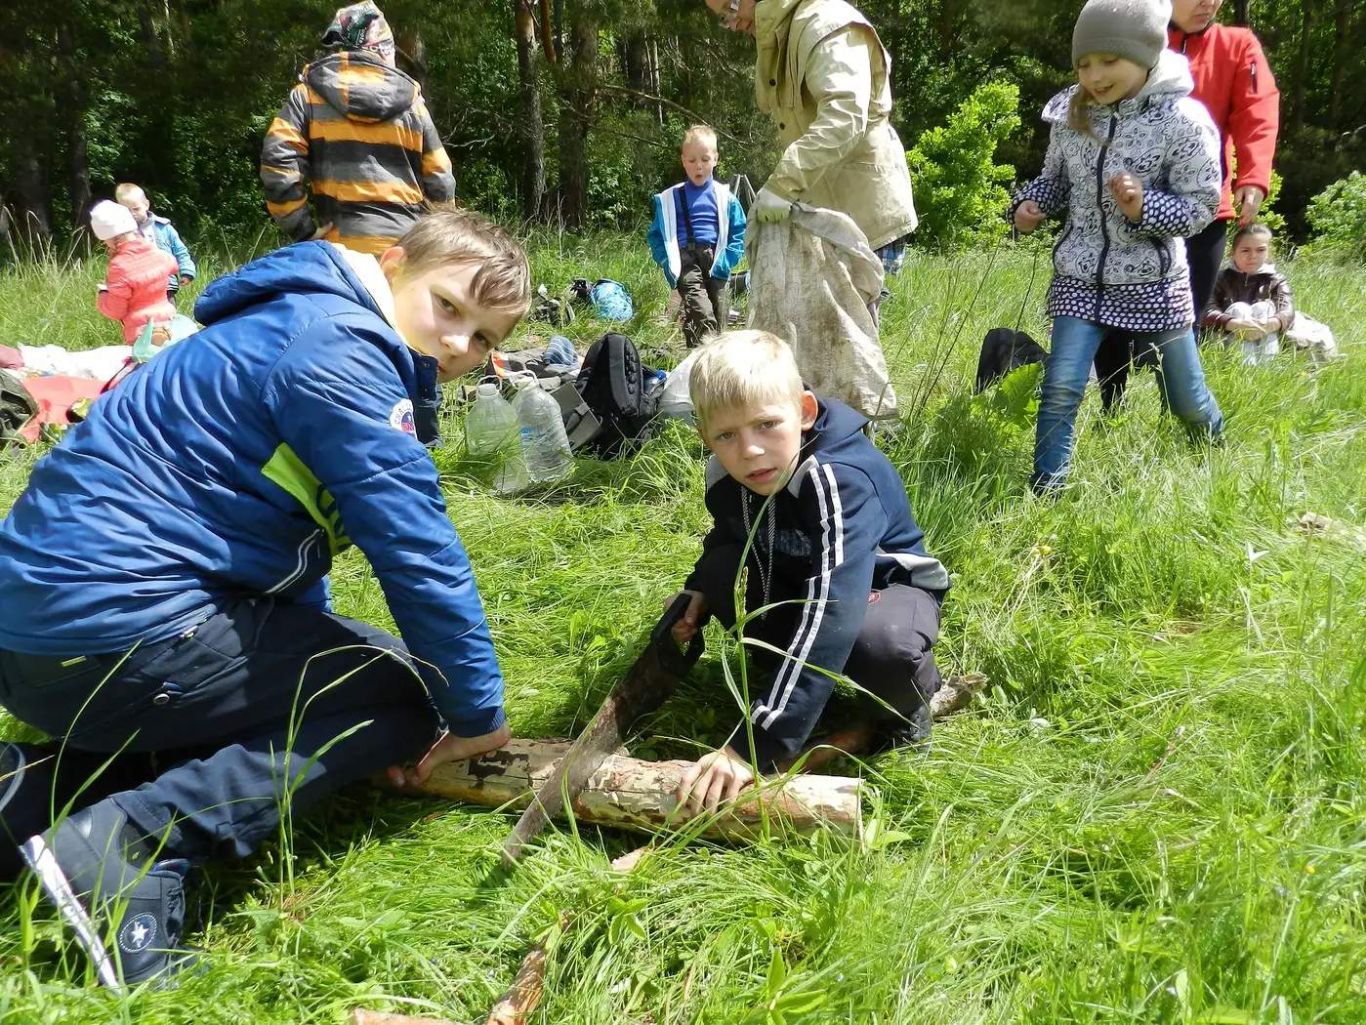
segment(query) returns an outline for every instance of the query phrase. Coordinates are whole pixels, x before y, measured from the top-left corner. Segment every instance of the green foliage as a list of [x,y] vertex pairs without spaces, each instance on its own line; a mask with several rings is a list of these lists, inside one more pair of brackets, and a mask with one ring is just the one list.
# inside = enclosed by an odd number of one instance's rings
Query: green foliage
[[1311,200],[1306,217],[1314,231],[1310,249],[1359,260],[1366,259],[1366,175],[1354,170],[1349,176],[1330,185]]
[[932,249],[951,249],[987,243],[1004,235],[1009,229],[1001,214],[1009,199],[1006,185],[1014,178],[1014,167],[995,163],[996,148],[1020,127],[1018,86],[997,80],[983,84],[951,115],[946,125],[926,131],[907,154],[920,224],[912,239],[917,245]]
[[1279,172],[1274,169],[1271,172],[1268,194],[1258,211],[1258,220],[1269,228],[1279,237],[1286,229],[1286,219],[1276,207],[1281,195],[1284,181]]

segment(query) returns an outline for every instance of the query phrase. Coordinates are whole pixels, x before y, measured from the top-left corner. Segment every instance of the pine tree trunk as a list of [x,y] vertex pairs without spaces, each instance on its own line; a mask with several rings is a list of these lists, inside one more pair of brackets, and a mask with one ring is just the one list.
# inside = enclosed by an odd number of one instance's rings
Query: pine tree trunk
[[1331,71],[1328,123],[1336,130],[1343,130],[1348,127],[1344,122],[1342,98],[1346,88],[1345,76],[1352,50],[1352,24],[1353,0],[1336,0],[1335,11],[1335,33],[1333,65]]
[[545,142],[539,83],[536,21],[528,0],[514,0],[520,107],[520,124],[523,137],[523,153],[520,187],[523,215],[528,221],[540,218],[543,212],[545,185]]
[[1235,0],[1234,9],[1234,24],[1239,26],[1246,27],[1250,27],[1250,0]]
[[568,49],[561,68],[561,111],[559,137],[559,176],[561,217],[566,228],[577,230],[586,224],[588,217],[588,136],[594,117],[598,47],[598,24],[594,15],[577,8],[571,10]]
[[1291,101],[1291,118],[1292,132],[1297,135],[1304,128],[1306,113],[1306,97],[1311,68],[1312,38],[1315,4],[1314,0],[1301,0],[1301,9],[1302,13],[1296,74]]
[[70,25],[64,23],[58,31],[58,50],[61,64],[65,69],[65,81],[62,107],[66,122],[68,190],[72,218],[75,226],[82,225],[92,197],[88,156],[88,141],[84,119],[86,111],[86,91]]

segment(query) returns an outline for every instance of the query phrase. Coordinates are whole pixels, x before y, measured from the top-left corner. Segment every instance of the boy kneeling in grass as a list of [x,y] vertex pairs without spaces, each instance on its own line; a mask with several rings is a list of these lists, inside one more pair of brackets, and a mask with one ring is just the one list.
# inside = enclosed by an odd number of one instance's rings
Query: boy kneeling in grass
[[[0,706],[63,742],[63,760],[139,759],[149,768],[140,783],[95,801],[89,792],[54,824],[48,816],[50,771],[35,771],[33,747],[0,743],[0,837],[7,830],[92,959],[100,981],[115,989],[171,974],[190,959],[181,947],[187,867],[216,855],[246,856],[281,828],[282,816],[303,811],[340,787],[387,767],[394,782],[423,780],[438,763],[488,752],[507,743],[503,684],[475,581],[423,443],[436,426],[414,416],[443,382],[471,370],[511,331],[529,306],[531,273],[519,244],[480,216],[448,207],[426,215],[378,259],[317,240],[280,249],[211,284],[195,306],[204,331],[155,360],[108,395],[35,467],[27,489],[0,526]],[[355,543],[372,565],[403,638],[331,611],[327,577],[334,554]]]
[[759,615],[744,628],[746,656],[755,669],[748,716],[720,749],[704,756],[684,777],[678,798],[693,811],[714,810],[754,780],[753,770],[769,771],[800,755],[833,690],[832,675],[846,675],[872,696],[864,704],[878,728],[879,746],[922,745],[930,734],[929,699],[941,684],[932,651],[949,577],[942,563],[927,554],[899,473],[863,432],[868,420],[838,400],[820,399],[804,387],[788,344],[766,331],[725,332],[701,349],[690,375],[690,390],[700,434],[712,455],[707,468],[706,504],[714,522],[685,589],[693,599],[673,634],[685,644],[712,614],[729,628],[735,623],[734,586],[744,558],[747,573],[745,613]]

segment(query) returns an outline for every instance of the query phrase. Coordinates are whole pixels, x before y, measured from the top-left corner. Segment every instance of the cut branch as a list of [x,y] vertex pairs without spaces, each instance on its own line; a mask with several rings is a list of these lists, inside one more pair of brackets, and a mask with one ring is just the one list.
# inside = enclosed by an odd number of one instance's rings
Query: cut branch
[[[787,832],[806,834],[827,827],[853,834],[859,821],[862,781],[844,777],[800,775],[743,792],[735,803],[705,822],[700,835],[724,839],[748,839],[758,834],[762,819]],[[651,834],[687,822],[677,814],[676,791],[692,761],[653,762],[613,755],[590,778],[587,787],[573,800],[573,814],[581,821]],[[417,792],[492,807],[525,807],[532,794],[570,747],[570,742],[513,739],[507,746],[473,760],[451,762],[437,768]]]

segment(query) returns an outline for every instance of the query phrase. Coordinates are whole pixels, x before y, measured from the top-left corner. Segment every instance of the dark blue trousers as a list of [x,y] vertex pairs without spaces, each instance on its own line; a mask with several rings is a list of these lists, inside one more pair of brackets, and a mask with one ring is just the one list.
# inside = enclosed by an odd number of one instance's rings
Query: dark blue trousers
[[246,855],[278,831],[283,815],[301,813],[340,787],[418,755],[436,735],[439,721],[420,673],[431,671],[412,664],[401,641],[382,630],[314,608],[263,598],[227,601],[198,626],[174,638],[121,653],[36,656],[0,650],[0,703],[17,718],[60,739],[75,753],[121,753],[147,767],[147,781],[109,796],[145,834],[165,838],[167,853],[197,861],[219,854]]

